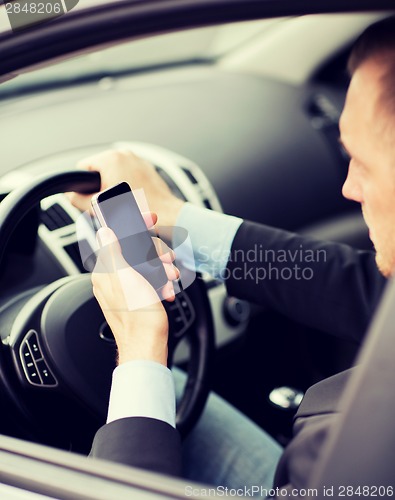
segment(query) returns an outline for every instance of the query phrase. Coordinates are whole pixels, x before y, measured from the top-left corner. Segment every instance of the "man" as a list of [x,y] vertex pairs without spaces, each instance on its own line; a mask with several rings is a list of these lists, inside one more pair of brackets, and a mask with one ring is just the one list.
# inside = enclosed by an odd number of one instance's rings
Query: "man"
[[[198,268],[207,258],[207,248],[220,248],[222,259],[206,262],[212,274],[219,276],[227,269],[226,287],[231,295],[273,307],[297,321],[360,343],[371,315],[381,295],[387,277],[391,275],[395,266],[395,75],[395,18],[391,18],[370,27],[356,43],[349,62],[352,77],[340,123],[341,141],[350,156],[349,172],[343,188],[343,196],[360,203],[377,253],[356,251],[344,245],[318,242],[282,231],[197,208],[176,199],[151,167],[129,153],[107,152],[84,161],[80,166],[100,171],[104,188],[121,180],[129,180],[134,187],[144,187],[151,208],[159,215],[161,224],[185,226],[190,233]],[[159,302],[152,315],[135,312],[119,313],[116,308],[120,287],[113,282],[114,297],[105,289],[109,279],[98,273],[93,276],[94,290],[117,340],[121,364],[114,375],[109,414],[111,422],[98,431],[93,447],[93,455],[174,474],[180,473],[181,451],[170,406],[174,400],[169,373],[165,368],[167,323]],[[329,431],[338,419],[337,403],[350,375],[349,370],[325,380],[309,389],[298,412],[293,439],[280,458],[281,449],[250,422],[217,398],[210,401],[201,421],[185,444],[184,476],[197,480],[232,487],[259,483],[269,489],[275,467],[276,475],[274,484],[288,489],[303,488],[309,484]],[[235,279],[234,272],[240,250],[245,253],[257,243],[268,249],[297,249],[301,246],[314,250],[326,249],[326,263],[311,263],[315,275],[311,280],[269,281],[255,281],[247,276],[243,281]],[[157,404],[145,410],[131,408],[116,413],[113,407],[129,390],[119,382],[121,371],[132,378],[134,371],[138,372],[139,380],[146,388],[145,398],[153,397]],[[119,250],[110,231],[104,231],[103,236],[119,259]],[[87,197],[76,195],[73,202],[81,208],[87,207]],[[164,390],[159,394],[151,380],[160,371],[161,375],[155,378]],[[205,249],[204,260],[198,249],[203,245]],[[130,270],[130,280],[136,280],[135,272]],[[168,270],[170,279],[177,272]],[[265,262],[250,264],[264,266]]]

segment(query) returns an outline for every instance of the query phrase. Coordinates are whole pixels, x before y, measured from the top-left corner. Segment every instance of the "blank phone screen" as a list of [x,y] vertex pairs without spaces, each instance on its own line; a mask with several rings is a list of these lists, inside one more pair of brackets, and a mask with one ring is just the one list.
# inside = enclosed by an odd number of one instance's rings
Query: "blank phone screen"
[[101,213],[108,227],[112,229],[120,242],[123,256],[130,266],[131,266],[146,278],[156,290],[164,286],[168,280],[162,263],[158,256],[157,252],[133,194],[130,189],[128,183],[122,183],[100,194],[97,199]]

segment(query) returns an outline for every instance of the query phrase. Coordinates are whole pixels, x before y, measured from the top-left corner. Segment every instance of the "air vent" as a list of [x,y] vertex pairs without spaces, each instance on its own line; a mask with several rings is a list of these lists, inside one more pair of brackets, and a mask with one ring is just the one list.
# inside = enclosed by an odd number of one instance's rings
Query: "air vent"
[[308,111],[313,121],[313,125],[318,129],[329,126],[337,125],[340,117],[340,112],[334,105],[325,95],[321,94],[315,94],[311,99],[308,105]]
[[181,167],[183,171],[187,176],[191,182],[191,183],[196,184],[198,184],[198,182],[197,180],[191,172],[190,170],[184,167]]
[[41,218],[42,223],[51,231],[73,224],[74,221],[72,219],[62,207],[56,202],[47,209],[42,211]]
[[186,201],[186,198],[174,181],[166,171],[159,167],[154,167],[157,169],[156,170],[169,187],[173,194],[177,197]]
[[65,246],[64,249],[77,267],[81,272],[86,272],[86,269],[85,269],[81,260],[81,256],[78,243],[76,242]]

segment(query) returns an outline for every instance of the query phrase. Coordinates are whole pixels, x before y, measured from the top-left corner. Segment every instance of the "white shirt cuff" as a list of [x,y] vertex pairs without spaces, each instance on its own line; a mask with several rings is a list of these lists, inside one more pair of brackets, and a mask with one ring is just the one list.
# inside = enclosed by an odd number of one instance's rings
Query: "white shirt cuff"
[[185,267],[201,272],[205,272],[218,279],[224,280],[224,272],[227,265],[230,254],[232,244],[237,231],[242,223],[243,219],[221,213],[208,209],[196,206],[190,203],[185,203],[177,219],[176,226],[181,228],[186,229],[192,244],[193,251],[193,255],[184,255],[176,249],[180,246],[179,237],[179,232],[174,231],[173,240],[172,244],[176,252],[176,258],[182,260]]
[[112,384],[108,412],[107,423],[123,418],[132,417],[146,417],[161,420],[175,428],[176,409],[175,406],[175,392],[173,376],[170,370],[166,367],[156,362],[143,360],[137,360],[124,363],[116,367],[113,373]]

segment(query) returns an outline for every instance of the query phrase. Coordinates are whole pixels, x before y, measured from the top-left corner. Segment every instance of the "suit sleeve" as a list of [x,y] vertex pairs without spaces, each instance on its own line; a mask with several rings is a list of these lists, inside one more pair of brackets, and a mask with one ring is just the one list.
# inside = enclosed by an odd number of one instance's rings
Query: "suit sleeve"
[[323,242],[263,225],[244,221],[235,236],[226,270],[226,286],[229,294],[259,304],[269,306],[291,319],[307,326],[360,343],[384,288],[386,280],[379,272],[376,265],[374,252],[356,250],[346,245],[330,242]]
[[103,459],[159,473],[175,476],[181,476],[181,440],[177,430],[165,422],[151,418],[141,417],[132,417],[116,420],[103,426],[96,433],[91,450],[90,457]]

